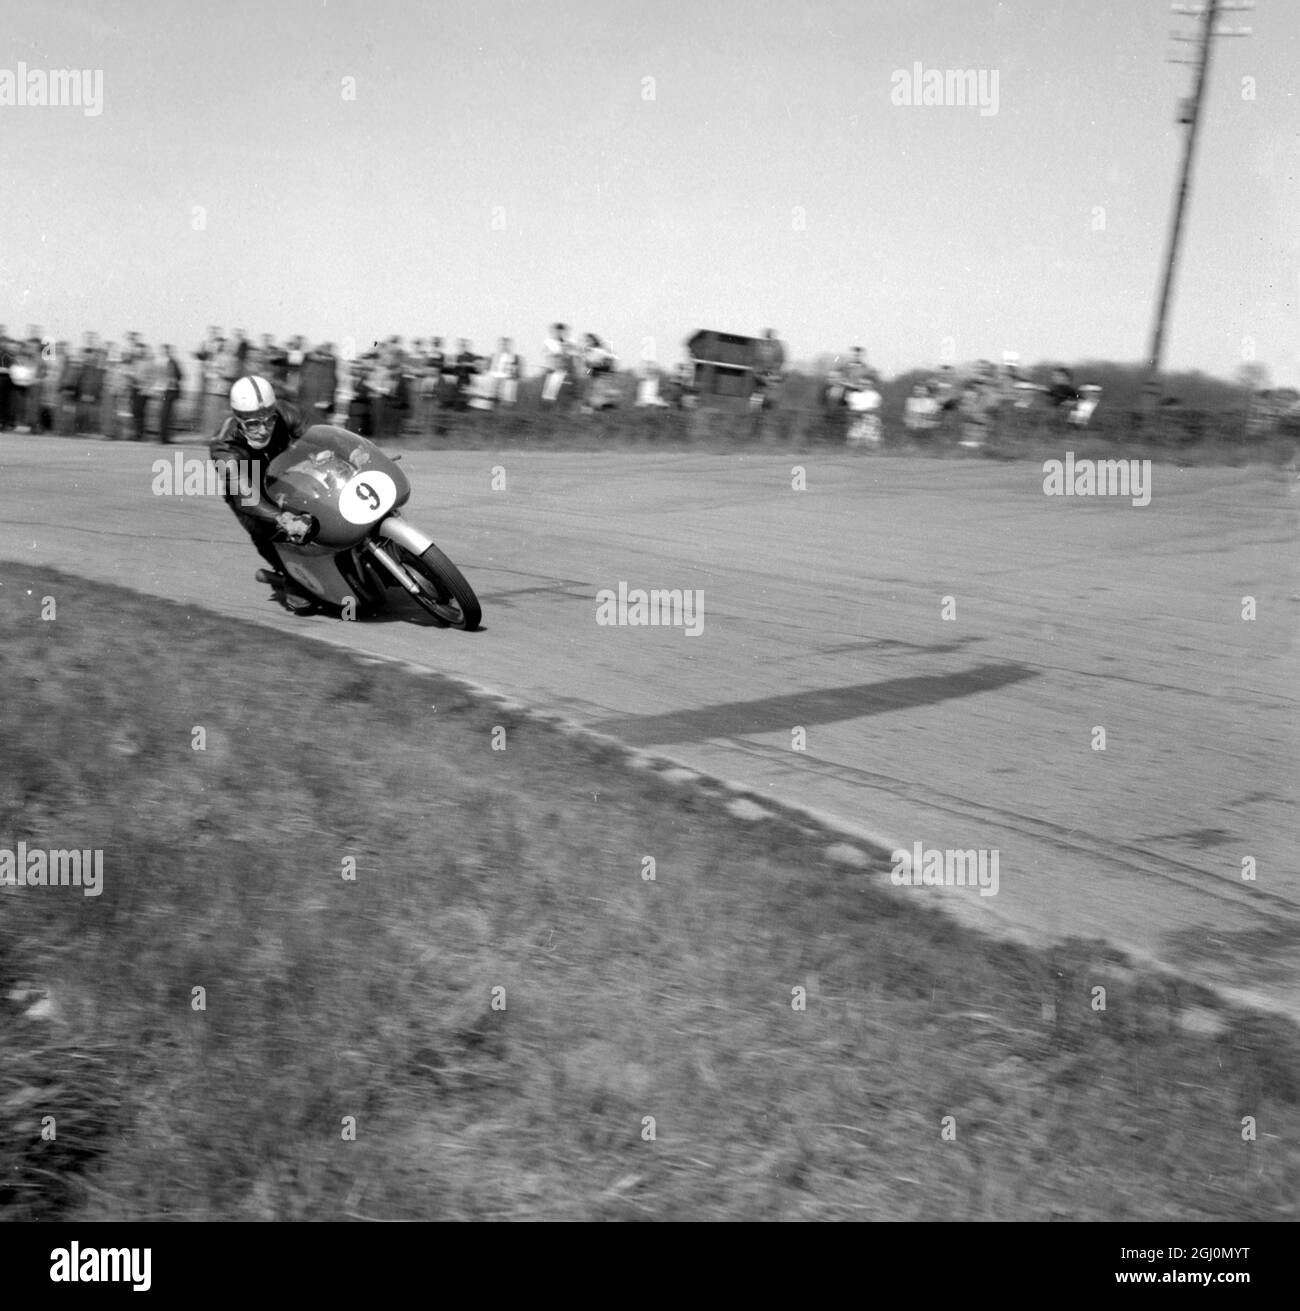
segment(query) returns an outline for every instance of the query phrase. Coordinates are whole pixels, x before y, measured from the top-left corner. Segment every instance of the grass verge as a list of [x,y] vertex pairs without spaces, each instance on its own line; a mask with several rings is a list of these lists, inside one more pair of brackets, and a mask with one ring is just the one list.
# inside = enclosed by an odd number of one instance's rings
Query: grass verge
[[824,856],[825,843],[791,821],[740,822],[703,795],[626,766],[620,754],[474,700],[453,685],[260,628],[28,566],[0,566],[0,847],[103,849],[103,889],[0,887],[0,1219],[439,1219],[443,1218],[1296,1219],[1300,1153],[1300,1044],[1287,1023],[1230,1010],[1081,941],[1042,953],[988,941]]

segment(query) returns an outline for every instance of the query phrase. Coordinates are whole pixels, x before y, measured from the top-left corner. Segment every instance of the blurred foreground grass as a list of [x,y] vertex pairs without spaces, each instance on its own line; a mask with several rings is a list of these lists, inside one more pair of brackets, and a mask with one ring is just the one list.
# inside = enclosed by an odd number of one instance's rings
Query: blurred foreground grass
[[[1300,1149],[1300,1048],[1290,1025],[1221,1009],[1083,942],[1042,954],[986,941],[823,856],[823,844],[784,820],[749,826],[601,750],[471,701],[452,686],[267,630],[21,565],[0,564],[0,846],[103,848],[105,885],[97,898],[71,888],[0,888],[0,1218],[385,1219],[491,1218],[944,1219],[1296,1218]],[[1095,986],[1108,989],[1104,1013],[1089,1007]],[[1257,1140],[1242,1141],[1244,1116],[1255,1117]]]

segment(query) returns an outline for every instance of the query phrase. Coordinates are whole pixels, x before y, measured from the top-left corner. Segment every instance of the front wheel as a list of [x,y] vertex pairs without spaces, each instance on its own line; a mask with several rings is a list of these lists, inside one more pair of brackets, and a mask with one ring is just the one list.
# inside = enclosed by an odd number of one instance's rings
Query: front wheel
[[420,588],[420,593],[412,598],[440,622],[457,629],[477,629],[481,621],[481,606],[473,590],[453,562],[435,545],[430,545],[424,552],[418,555],[401,546],[397,547],[399,558]]

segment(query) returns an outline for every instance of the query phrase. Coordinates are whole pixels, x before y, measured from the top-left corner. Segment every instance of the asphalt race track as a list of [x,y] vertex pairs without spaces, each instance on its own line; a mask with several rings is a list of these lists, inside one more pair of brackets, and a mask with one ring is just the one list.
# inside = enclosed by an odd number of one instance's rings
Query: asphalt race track
[[[998,895],[962,888],[909,889],[992,931],[1036,939],[1093,936],[1300,1017],[1300,878],[1295,857],[1298,725],[1296,505],[1300,481],[1278,470],[1153,468],[1152,499],[1047,497],[1040,464],[866,456],[410,452],[403,461],[416,490],[407,512],[460,566],[483,600],[485,629],[475,635],[392,622],[353,624],[287,615],[252,576],[260,563],[228,510],[210,498],[154,496],[151,462],[199,450],[0,434],[0,559],[51,566],[466,677],[536,707],[553,709],[653,752],[822,812],[887,846],[998,850]],[[702,590],[704,628],[598,626],[596,592],[627,587]],[[1257,879],[1242,880],[1243,857],[1255,858]],[[806,491],[791,488],[797,464],[806,469]],[[1244,596],[1255,597],[1256,619],[1242,620]],[[20,583],[22,573],[5,564],[0,579]],[[1094,749],[1094,727],[1105,728],[1105,751]]]

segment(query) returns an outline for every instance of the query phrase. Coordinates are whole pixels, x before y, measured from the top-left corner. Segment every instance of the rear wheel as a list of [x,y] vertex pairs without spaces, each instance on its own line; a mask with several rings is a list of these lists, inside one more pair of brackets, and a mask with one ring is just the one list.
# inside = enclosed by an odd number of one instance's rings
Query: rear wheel
[[436,545],[432,545],[418,555],[400,546],[396,548],[400,559],[420,588],[420,593],[412,598],[440,622],[457,629],[478,629],[481,619],[481,606],[473,590],[453,562]]

